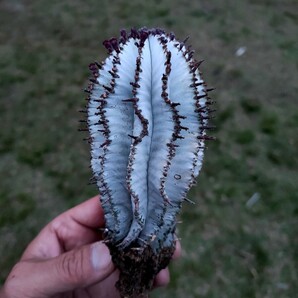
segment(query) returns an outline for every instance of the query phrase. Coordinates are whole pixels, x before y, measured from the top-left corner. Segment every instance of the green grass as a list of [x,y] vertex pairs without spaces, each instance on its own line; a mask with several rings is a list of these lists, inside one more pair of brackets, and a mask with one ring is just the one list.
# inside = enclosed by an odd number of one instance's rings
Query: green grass
[[[1,121],[0,136],[0,282],[4,281],[7,274],[26,246],[43,225],[64,210],[84,200],[97,192],[95,187],[86,185],[91,174],[89,167],[89,146],[81,140],[86,136],[78,132],[80,115],[77,111],[85,105],[82,89],[87,83],[88,65],[91,61],[105,59],[106,53],[100,43],[106,38],[118,35],[119,29],[144,26],[153,27],[159,26],[174,32],[182,40],[189,34],[198,59],[206,59],[201,69],[208,84],[216,88],[211,97],[217,101],[214,123],[217,127],[214,133],[218,140],[209,144],[203,168],[196,186],[188,196],[196,202],[195,206],[184,206],[178,231],[182,239],[183,257],[171,265],[172,281],[168,288],[154,291],[152,297],[202,297],[281,298],[296,297],[298,290],[298,188],[297,180],[298,160],[297,150],[298,146],[297,72],[298,62],[297,24],[298,20],[297,3],[292,0],[194,1],[165,0],[161,1],[78,1],[16,1],[5,0],[0,2],[0,117]],[[240,58],[235,55],[236,49],[246,46],[246,51]],[[252,196],[258,197],[254,204],[246,204]]]

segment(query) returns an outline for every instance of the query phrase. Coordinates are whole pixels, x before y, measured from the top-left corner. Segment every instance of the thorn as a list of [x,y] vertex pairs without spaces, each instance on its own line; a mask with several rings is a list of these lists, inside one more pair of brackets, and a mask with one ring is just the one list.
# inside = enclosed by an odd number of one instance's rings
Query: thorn
[[127,39],[127,33],[125,29],[121,29],[120,32],[121,37],[125,40]]
[[95,181],[90,181],[86,184],[89,185],[94,185],[98,183]]
[[100,103],[105,104],[108,102],[106,100],[100,99],[94,99],[95,102],[99,102]]
[[134,247],[129,249],[137,251],[143,251],[143,248],[141,247]]
[[112,88],[105,85],[103,85],[103,88],[107,90],[107,91],[111,93],[113,91]]
[[113,79],[110,83],[112,90],[113,91],[110,91],[114,93],[113,89],[115,86],[115,80]]
[[203,130],[213,130],[217,127],[213,126],[201,126],[200,129]]
[[120,60],[118,57],[116,58],[114,58],[113,61],[114,64],[118,64],[121,65]]
[[196,96],[196,98],[197,100],[203,98],[207,96],[207,93],[204,94]]
[[131,98],[122,100],[124,102],[131,102],[136,103],[138,100],[138,98]]
[[178,115],[177,117],[181,119],[186,119],[187,117],[186,116]]
[[91,94],[92,93],[91,90],[85,88],[83,91],[86,93]]
[[200,86],[204,84],[204,82],[201,82],[197,83],[193,83],[188,86],[190,87],[196,87]]
[[216,137],[209,136],[205,135],[201,136],[198,136],[197,139],[202,140],[206,140],[207,141],[212,140],[216,140]]
[[78,131],[89,131],[89,129],[87,128],[79,128]]
[[109,196],[108,198],[100,203],[103,205],[110,201],[110,197]]
[[90,63],[89,66],[89,70],[93,72],[99,71],[98,70],[98,68],[96,63]]
[[100,146],[101,148],[105,146],[108,146],[111,142],[111,140],[107,140],[102,144]]
[[184,43],[180,43],[179,46],[178,50],[181,51],[183,49],[184,45]]
[[165,203],[171,206],[172,207],[174,207],[173,203],[167,198],[165,199]]
[[202,120],[208,120],[216,118],[213,116],[206,115],[208,116],[200,116]]
[[217,88],[211,87],[213,88],[208,88],[207,87],[206,92],[210,92],[216,89]]
[[78,120],[78,122],[83,123],[87,123],[89,121],[85,120]]
[[170,64],[171,62],[171,55],[172,55],[170,51],[168,51],[166,55],[166,60],[167,58],[166,63],[166,64]]
[[107,228],[97,228],[96,230],[102,233],[104,233],[106,229]]
[[112,75],[113,78],[120,78],[118,74],[111,70],[107,71]]
[[[92,176],[93,177],[89,178],[89,181],[97,181],[98,177]],[[103,174],[102,173],[102,172],[98,174],[99,175]]]
[[90,137],[86,138],[83,138],[83,141],[88,141],[90,143],[92,140],[92,138]]
[[216,112],[216,109],[207,109],[208,114],[209,113],[213,113]]
[[165,85],[162,86],[163,91],[162,91],[161,95],[163,98],[167,98],[168,97],[168,93],[165,91],[167,88],[167,86]]
[[196,51],[192,50],[190,52],[189,50],[188,57],[189,55],[188,59],[191,59],[193,55],[195,52]]
[[96,61],[94,62],[99,69],[103,68],[102,67],[102,64]]
[[168,148],[169,147],[178,148],[179,146],[179,145],[171,143],[167,143]]
[[180,135],[176,135],[174,136],[178,139],[184,139],[184,137]]
[[139,137],[135,136],[128,134],[129,137],[135,140],[139,139],[137,138]]
[[144,243],[144,244],[148,244],[146,243],[148,242],[143,239],[139,237],[137,239]]
[[216,101],[206,101],[205,104],[207,105],[211,105],[216,103]]
[[93,78],[90,78],[89,81],[95,84],[99,84],[97,80]]
[[184,39],[183,44],[184,44],[188,41],[190,36],[188,36]]
[[194,73],[200,66],[204,61],[205,60],[201,60],[197,62],[191,67],[191,69]]
[[138,83],[134,82],[130,82],[130,85],[134,87],[135,88],[140,88],[140,85]]
[[180,129],[188,131],[186,130],[190,130],[189,129],[188,127],[180,126]]
[[184,198],[184,202],[185,201],[194,205],[195,205],[195,202],[187,198]]

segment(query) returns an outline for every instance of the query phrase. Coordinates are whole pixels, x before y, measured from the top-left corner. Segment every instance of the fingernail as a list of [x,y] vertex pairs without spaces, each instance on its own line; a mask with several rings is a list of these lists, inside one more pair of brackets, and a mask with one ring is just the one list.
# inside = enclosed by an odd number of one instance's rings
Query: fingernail
[[97,270],[102,270],[108,267],[111,263],[112,262],[111,257],[109,250],[107,246],[101,242],[97,242],[91,245],[91,261],[94,269]]

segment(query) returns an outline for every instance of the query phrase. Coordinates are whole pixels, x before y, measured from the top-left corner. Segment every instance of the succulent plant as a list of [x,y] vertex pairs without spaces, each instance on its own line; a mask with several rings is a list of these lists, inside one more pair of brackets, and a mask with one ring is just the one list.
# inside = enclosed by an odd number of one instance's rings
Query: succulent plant
[[136,297],[150,289],[157,273],[168,265],[175,248],[175,236],[176,218],[183,201],[187,201],[187,192],[194,183],[202,165],[205,140],[213,139],[205,133],[210,127],[208,121],[211,111],[208,90],[199,70],[200,63],[193,58],[193,51],[182,42],[177,41],[172,33],[167,34],[162,29],[152,29],[142,28],[138,30],[132,29],[129,33],[122,29],[120,39],[112,38],[103,42],[110,55],[101,63],[96,62],[89,65],[92,75],[88,89],[87,122],[90,135],[92,178],[98,186],[106,223],[105,240],[110,249],[113,260],[121,272],[117,285],[123,297]]

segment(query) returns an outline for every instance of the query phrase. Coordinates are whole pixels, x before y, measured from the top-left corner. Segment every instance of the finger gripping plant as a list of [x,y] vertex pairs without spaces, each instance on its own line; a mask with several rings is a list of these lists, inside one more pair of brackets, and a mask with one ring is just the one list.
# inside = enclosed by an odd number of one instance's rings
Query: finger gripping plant
[[207,89],[199,71],[200,63],[193,58],[193,51],[182,42],[177,41],[172,33],[167,35],[162,29],[132,29],[129,33],[122,29],[120,39],[112,38],[103,42],[109,53],[109,57],[103,62],[89,64],[93,76],[87,90],[89,102],[87,108],[88,117],[87,121],[90,134],[91,154],[91,166],[94,174],[93,178],[99,189],[101,196],[100,200],[105,213],[106,229],[105,238],[111,252],[114,262],[120,270],[121,274],[117,285],[123,297],[137,297],[150,289],[157,273],[168,265],[175,248],[175,235],[176,217],[187,194],[201,168],[205,141],[213,138],[206,135],[211,103],[207,94],[212,89]]

